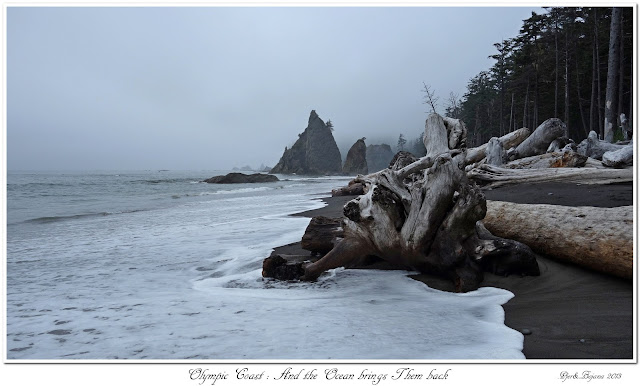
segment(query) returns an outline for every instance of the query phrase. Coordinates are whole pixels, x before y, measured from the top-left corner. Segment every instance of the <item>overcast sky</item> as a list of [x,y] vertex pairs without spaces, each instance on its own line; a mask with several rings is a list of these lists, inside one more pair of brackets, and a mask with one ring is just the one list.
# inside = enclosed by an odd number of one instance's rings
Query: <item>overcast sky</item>
[[162,8],[68,8],[7,8],[7,153],[9,170],[124,169],[229,169],[235,166],[273,166],[306,126],[310,111],[314,108],[323,120],[331,119],[335,126],[334,136],[344,154],[356,139],[365,136],[369,145],[383,140],[394,146],[400,133],[412,140],[423,130],[427,109],[423,102],[423,80],[440,96],[441,112],[451,91],[463,96],[469,79],[492,65],[493,43],[516,36],[523,21],[540,8],[453,7],[449,8],[340,8]]

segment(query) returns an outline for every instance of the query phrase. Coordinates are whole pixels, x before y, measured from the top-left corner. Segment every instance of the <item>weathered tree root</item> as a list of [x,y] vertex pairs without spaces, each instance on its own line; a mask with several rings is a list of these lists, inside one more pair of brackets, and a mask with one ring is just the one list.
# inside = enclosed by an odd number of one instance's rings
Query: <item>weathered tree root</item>
[[483,278],[483,270],[504,274],[539,274],[535,255],[522,244],[494,237],[477,224],[486,215],[486,200],[479,188],[469,181],[465,172],[466,159],[466,129],[461,121],[432,114],[426,121],[424,139],[427,155],[419,159],[401,155],[395,158],[390,168],[365,176],[358,177],[356,181],[364,184],[366,193],[344,205],[343,238],[320,260],[304,265],[300,280],[315,280],[326,270],[344,266],[372,254],[397,265],[410,267],[421,272],[446,276],[455,282],[457,291],[465,292],[478,288]]

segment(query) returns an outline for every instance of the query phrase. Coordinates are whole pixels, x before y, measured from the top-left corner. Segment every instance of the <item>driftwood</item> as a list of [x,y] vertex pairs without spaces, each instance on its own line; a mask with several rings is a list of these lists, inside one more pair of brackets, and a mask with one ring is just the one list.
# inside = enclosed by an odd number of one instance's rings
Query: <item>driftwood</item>
[[535,252],[595,270],[631,280],[633,274],[633,206],[610,208],[584,207],[570,207],[551,205],[518,204],[495,201],[487,201],[487,214],[483,222],[488,230],[501,237],[517,240],[531,247]]
[[486,163],[490,165],[499,166],[505,163],[507,159],[507,155],[505,150],[504,145],[497,137],[493,137],[488,141],[486,149]]
[[613,144],[606,141],[599,140],[595,131],[591,131],[586,139],[581,142],[577,147],[578,153],[598,160],[602,160],[603,155],[607,152],[614,151],[622,149],[626,145],[617,144]]
[[[528,128],[521,128],[498,138],[502,144],[504,149],[509,149],[513,148],[517,146],[529,136],[531,132]],[[486,143],[478,147],[469,149],[467,151],[466,164],[472,164],[480,161],[486,157],[486,149],[489,143]]]
[[342,228],[342,218],[330,218],[322,216],[318,216],[312,218],[306,229],[301,241],[301,247],[306,250],[310,251],[313,255],[318,254],[323,255],[330,251],[343,236],[344,232]]
[[477,223],[484,218],[486,211],[486,200],[478,187],[468,180],[464,168],[466,161],[466,131],[462,122],[433,114],[426,120],[424,142],[427,151],[426,156],[416,160],[399,156],[390,168],[355,179],[365,184],[367,193],[347,203],[344,207],[344,238],[335,244],[334,248],[318,261],[304,265],[302,280],[314,280],[326,270],[346,265],[371,254],[400,266],[408,266],[417,271],[445,276],[453,280],[458,291],[465,292],[479,287],[485,269],[504,274],[540,274],[535,256],[527,246],[513,241],[489,236]]
[[559,137],[552,141],[547,149],[547,153],[552,152],[568,151],[569,150],[573,151],[577,151],[577,146],[574,141],[566,137]]
[[336,188],[338,189],[333,189],[331,193],[333,197],[338,196],[355,195],[359,195],[364,194],[364,186],[362,183],[356,182],[352,179],[346,187]]
[[532,134],[516,147],[514,154],[512,159],[522,158],[545,153],[554,140],[564,135],[567,126],[560,120],[556,118],[550,118],[545,121],[534,130]]
[[629,166],[633,164],[633,143],[625,146],[618,150],[613,151],[609,151],[603,154],[602,159],[602,163],[604,166],[618,168],[625,167]]
[[572,151],[563,151],[561,152],[554,152],[523,158],[506,163],[501,167],[511,169],[531,169],[550,168],[573,167],[584,167],[588,157],[584,156]]
[[570,182],[588,184],[605,184],[627,182],[633,181],[633,172],[632,168],[622,169],[590,168],[559,168],[537,169],[510,169],[488,165],[481,165],[467,172],[468,177],[473,180],[482,185],[493,188],[506,185],[522,183],[545,182]]

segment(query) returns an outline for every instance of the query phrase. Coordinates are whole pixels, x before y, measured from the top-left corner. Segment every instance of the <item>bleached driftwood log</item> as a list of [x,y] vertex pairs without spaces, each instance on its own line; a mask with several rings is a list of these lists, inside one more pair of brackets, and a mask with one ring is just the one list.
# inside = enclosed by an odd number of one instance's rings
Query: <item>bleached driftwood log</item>
[[618,150],[605,152],[602,157],[602,165],[609,167],[620,168],[629,166],[633,164],[633,143],[625,146]]
[[355,179],[365,184],[367,193],[347,203],[344,207],[344,238],[320,260],[305,265],[302,280],[314,280],[326,270],[346,265],[367,255],[374,255],[398,265],[410,267],[421,272],[437,274],[451,278],[454,282],[458,291],[469,291],[477,288],[482,280],[484,269],[505,274],[511,273],[537,275],[539,271],[535,256],[528,247],[514,241],[493,237],[487,239],[487,233],[477,227],[476,223],[484,217],[486,210],[486,200],[478,187],[469,181],[464,170],[466,162],[464,148],[466,140],[464,126],[461,121],[443,118],[435,113],[426,120],[424,141],[427,155],[408,164],[402,160],[412,160],[406,157],[398,156],[391,168]]
[[467,172],[468,177],[482,185],[493,188],[506,185],[522,183],[545,182],[557,181],[558,182],[571,182],[589,184],[605,184],[627,182],[633,181],[633,172],[632,168],[622,169],[590,168],[559,168],[537,169],[510,169],[486,165],[481,165]]
[[490,165],[499,166],[505,163],[507,157],[505,149],[503,144],[497,137],[493,137],[488,141],[486,149],[486,163]]
[[[503,148],[507,150],[517,146],[521,143],[529,136],[531,132],[528,128],[521,128],[503,136],[498,138],[502,144]],[[486,143],[475,148],[468,149],[467,151],[466,164],[472,164],[480,161],[486,157],[486,150],[488,143]]]
[[511,169],[533,169],[550,168],[573,167],[584,167],[588,157],[584,156],[572,151],[563,151],[561,152],[552,152],[534,156],[523,158],[506,163],[501,167]]
[[577,146],[574,141],[566,137],[559,137],[552,141],[547,150],[547,153],[552,152],[557,152],[570,150],[575,151],[577,150]]
[[496,201],[487,201],[487,213],[483,223],[490,232],[498,236],[519,241],[531,247],[535,252],[595,270],[628,279],[633,278],[633,206],[610,208],[584,207],[570,207],[551,205],[518,204]]
[[546,120],[535,129],[532,134],[516,147],[514,154],[512,159],[522,158],[545,153],[551,143],[557,138],[563,136],[567,126],[559,119],[555,118],[551,118]]
[[581,142],[577,147],[578,153],[598,160],[602,160],[604,153],[611,151],[621,150],[625,145],[613,144],[606,141],[599,140],[595,131],[591,131],[586,139]]

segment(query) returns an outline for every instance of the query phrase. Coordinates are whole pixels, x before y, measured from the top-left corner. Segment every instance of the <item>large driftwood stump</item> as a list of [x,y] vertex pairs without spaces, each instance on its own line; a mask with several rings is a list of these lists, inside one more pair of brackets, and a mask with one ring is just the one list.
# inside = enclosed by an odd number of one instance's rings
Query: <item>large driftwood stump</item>
[[633,206],[610,208],[588,207],[569,207],[553,205],[531,204],[519,204],[496,201],[487,201],[488,211],[483,223],[493,234],[522,242],[529,246],[536,252],[598,271],[629,279],[633,278]]
[[478,222],[486,215],[486,200],[480,189],[468,179],[465,172],[466,158],[466,129],[461,121],[433,114],[426,120],[424,142],[428,154],[417,160],[403,154],[395,158],[390,168],[355,179],[364,184],[366,193],[344,205],[344,238],[335,244],[334,248],[318,261],[304,265],[303,280],[314,280],[326,270],[343,266],[369,255],[376,256],[398,265],[410,267],[421,272],[443,275],[453,279],[459,292],[478,288],[485,270],[505,274],[540,274],[534,253],[526,246],[516,242],[491,236]]

